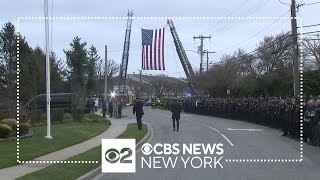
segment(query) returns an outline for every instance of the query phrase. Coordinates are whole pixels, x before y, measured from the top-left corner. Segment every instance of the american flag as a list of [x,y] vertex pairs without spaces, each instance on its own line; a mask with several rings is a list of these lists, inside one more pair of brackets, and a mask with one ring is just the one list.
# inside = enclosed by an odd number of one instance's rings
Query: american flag
[[161,29],[156,29],[152,30],[142,29],[142,69],[145,70],[165,70],[164,57],[164,38],[165,28],[159,28]]

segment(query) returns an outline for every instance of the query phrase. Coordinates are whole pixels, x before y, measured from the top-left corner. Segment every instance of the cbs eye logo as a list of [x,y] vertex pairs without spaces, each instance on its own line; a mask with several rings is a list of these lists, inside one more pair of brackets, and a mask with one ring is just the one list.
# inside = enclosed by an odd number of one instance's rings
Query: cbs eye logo
[[105,173],[113,173],[111,172],[117,173],[121,172],[122,173],[129,173],[136,172],[136,151],[135,147],[136,143],[135,139],[102,139],[102,172]]
[[116,149],[112,148],[112,149],[107,150],[105,154],[105,159],[110,163],[117,163],[120,159],[120,163],[132,163],[132,161],[133,160],[129,159],[132,155],[132,150],[129,148],[122,148],[120,152]]

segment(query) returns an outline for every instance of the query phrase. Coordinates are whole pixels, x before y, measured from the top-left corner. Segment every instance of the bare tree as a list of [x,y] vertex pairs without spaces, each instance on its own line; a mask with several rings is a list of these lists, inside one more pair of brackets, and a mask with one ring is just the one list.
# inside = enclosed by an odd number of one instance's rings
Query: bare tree
[[119,64],[117,64],[113,59],[109,59],[111,60],[108,60],[107,69],[108,67],[107,72],[109,78],[110,78],[117,74],[118,73],[120,68],[119,69]]
[[257,57],[259,61],[259,66],[263,69],[263,73],[269,72],[286,67],[288,67],[291,63],[292,65],[291,50],[292,39],[288,37],[292,37],[287,33],[286,34],[282,34],[275,36],[269,36],[264,38],[264,40],[259,43],[259,45],[256,50],[257,50]]
[[307,64],[308,62],[312,64],[311,65],[317,69],[320,69],[320,34],[319,34],[312,38],[307,38],[303,40],[303,47],[305,55],[306,60]]
[[159,98],[161,98],[164,94],[164,93],[169,91],[170,89],[170,82],[164,78],[155,78],[155,80],[151,82],[149,83],[151,83],[154,90],[154,94]]

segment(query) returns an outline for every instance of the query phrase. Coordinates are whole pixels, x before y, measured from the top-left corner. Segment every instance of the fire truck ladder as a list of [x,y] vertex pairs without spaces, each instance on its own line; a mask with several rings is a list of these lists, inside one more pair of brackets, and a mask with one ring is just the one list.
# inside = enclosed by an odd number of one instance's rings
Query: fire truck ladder
[[194,79],[195,75],[191,65],[186,54],[181,42],[179,38],[172,20],[168,20],[167,23],[169,25],[170,29],[174,42],[175,46],[176,46],[176,50],[182,65],[188,80],[188,82],[191,92],[193,92],[193,87],[192,80]]
[[120,68],[119,77],[119,94],[127,94],[125,87],[127,75],[127,71],[129,56],[130,38],[131,33],[131,29],[133,12],[132,10],[129,10],[127,16],[128,16],[127,23],[126,31],[125,35],[125,39],[123,48],[122,61]]

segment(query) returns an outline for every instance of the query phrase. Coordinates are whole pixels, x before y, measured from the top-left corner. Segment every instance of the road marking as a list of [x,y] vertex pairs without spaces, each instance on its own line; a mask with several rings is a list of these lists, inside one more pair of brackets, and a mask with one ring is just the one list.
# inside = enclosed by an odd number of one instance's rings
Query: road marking
[[229,138],[228,138],[218,130],[217,129],[212,127],[205,124],[201,124],[195,121],[190,120],[188,119],[184,119],[187,121],[193,122],[201,125],[209,128],[216,131],[217,132],[232,146],[234,146],[234,145]]
[[234,131],[238,130],[239,131],[264,131],[261,129],[239,129],[227,128],[227,130]]
[[[231,146],[235,146],[234,145],[229,138],[228,138],[218,130],[217,129],[212,127],[205,124],[201,124],[195,121],[187,119],[186,117],[184,120],[196,123],[209,128],[214,130],[220,134]],[[160,114],[161,116],[170,117],[172,117],[167,115],[162,114]]]

